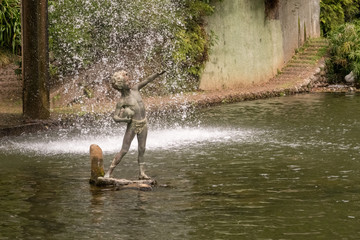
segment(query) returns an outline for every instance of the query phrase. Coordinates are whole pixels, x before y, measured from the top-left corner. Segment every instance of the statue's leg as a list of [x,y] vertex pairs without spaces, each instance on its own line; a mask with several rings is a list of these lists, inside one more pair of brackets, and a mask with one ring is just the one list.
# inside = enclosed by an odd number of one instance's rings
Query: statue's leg
[[128,151],[130,147],[131,143],[135,136],[135,132],[131,129],[129,124],[128,124],[124,137],[122,147],[120,152],[116,154],[111,164],[109,169],[105,175],[104,177],[111,177],[112,175],[112,173],[115,168],[121,161]]
[[144,165],[144,156],[146,147],[146,143],[148,130],[147,126],[145,126],[141,133],[140,132],[137,136],[138,140],[138,155],[139,173],[139,179],[150,179],[150,177],[145,174]]

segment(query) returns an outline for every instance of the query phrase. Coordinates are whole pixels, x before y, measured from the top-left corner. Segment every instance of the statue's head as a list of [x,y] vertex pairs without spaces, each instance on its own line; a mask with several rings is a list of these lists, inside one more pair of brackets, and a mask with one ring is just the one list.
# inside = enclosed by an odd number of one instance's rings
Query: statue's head
[[126,89],[130,89],[130,85],[128,73],[125,71],[117,71],[119,72],[115,72],[112,77],[112,84],[113,88],[117,89],[118,90]]

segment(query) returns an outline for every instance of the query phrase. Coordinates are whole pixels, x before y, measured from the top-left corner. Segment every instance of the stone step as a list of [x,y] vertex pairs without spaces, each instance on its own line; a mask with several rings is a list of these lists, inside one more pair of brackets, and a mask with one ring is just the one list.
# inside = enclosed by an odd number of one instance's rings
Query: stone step
[[0,88],[16,87],[21,88],[22,86],[22,82],[18,81],[9,81],[5,82],[0,82]]
[[301,54],[305,54],[307,55],[311,54],[316,55],[321,51],[322,53],[324,48],[312,48],[304,50]]
[[296,79],[298,80],[303,79],[303,76],[294,76],[296,75],[282,76],[280,75],[277,79],[276,81],[279,83],[281,83],[281,82],[285,84],[295,80]]
[[303,72],[304,68],[286,68],[282,70],[281,73],[296,73]]
[[298,55],[316,55],[324,48],[311,48],[309,49],[304,50],[301,54]]
[[325,40],[323,41],[318,41],[310,42],[310,45],[315,46],[327,46],[329,43],[329,41]]
[[304,74],[303,72],[295,73],[288,73],[284,72],[286,73],[282,73],[277,76],[280,77],[285,77],[287,78],[300,77]]
[[306,65],[310,65],[308,66],[314,65],[315,61],[314,60],[300,59],[293,59],[295,60],[291,60],[289,64],[300,64],[305,66]]
[[328,42],[328,40],[324,38],[315,38],[313,39],[312,39],[309,41],[311,45],[312,44],[327,44]]
[[308,46],[304,48],[319,48],[328,47],[329,45],[329,43],[327,42],[317,42],[315,43],[311,43],[307,45]]
[[284,69],[285,70],[287,68],[298,68],[302,70],[305,68],[312,66],[312,65],[307,63],[303,64],[299,63],[289,63],[289,65],[288,63]]
[[13,74],[15,73],[15,69],[17,69],[17,68],[16,66],[12,66],[6,67],[2,66],[1,68],[0,66],[0,72],[2,73],[9,74]]
[[324,48],[327,49],[327,47],[311,47],[306,49],[301,53],[304,54],[317,54],[318,52],[322,52]]
[[19,75],[11,74],[1,74],[0,72],[0,80],[13,79],[20,79],[18,80],[22,79],[22,78],[21,74],[19,77]]
[[14,69],[2,68],[0,68],[0,76],[11,75],[12,75],[16,76],[16,73]]
[[314,60],[314,57],[316,57],[316,55],[309,55],[301,54],[303,55],[298,55],[293,58],[293,59],[298,60]]
[[22,92],[22,88],[13,87],[9,87],[5,89],[4,88],[0,88],[0,92],[1,98],[5,99],[6,98],[9,96],[14,95],[16,95],[21,96]]
[[318,44],[310,45],[308,48],[320,49],[326,47],[330,46],[329,45],[328,43],[324,44]]
[[320,48],[307,48],[307,50],[306,48],[302,54],[312,54],[316,55],[318,53],[319,49],[322,49]]
[[287,67],[282,70],[281,73],[298,73],[302,72],[306,69],[310,67],[311,66],[304,66],[306,67],[302,66],[304,67]]

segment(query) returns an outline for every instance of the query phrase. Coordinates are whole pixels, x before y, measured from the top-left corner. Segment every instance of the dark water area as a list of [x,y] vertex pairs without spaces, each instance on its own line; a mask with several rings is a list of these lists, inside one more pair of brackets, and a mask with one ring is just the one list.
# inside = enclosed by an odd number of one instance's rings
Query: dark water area
[[[188,124],[169,125],[165,128],[150,128],[146,155],[147,173],[158,181],[159,185],[151,192],[128,190],[101,189],[89,185],[90,167],[88,152],[90,143],[97,143],[104,149],[106,168],[120,147],[124,129],[104,130],[102,135],[87,127],[76,131],[67,130],[4,138],[0,140],[0,239],[358,239],[360,235],[360,146],[359,142],[360,126],[360,94],[307,94],[226,105],[200,111],[193,116]],[[138,172],[136,160],[136,141],[130,152],[115,170],[115,177],[134,179]]]

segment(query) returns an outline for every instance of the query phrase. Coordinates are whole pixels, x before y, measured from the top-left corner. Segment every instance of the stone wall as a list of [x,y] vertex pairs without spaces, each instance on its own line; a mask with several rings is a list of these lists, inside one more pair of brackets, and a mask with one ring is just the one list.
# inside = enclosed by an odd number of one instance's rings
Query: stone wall
[[204,90],[209,90],[235,88],[251,84],[267,81],[272,77],[290,60],[296,49],[300,47],[306,38],[320,37],[320,27],[319,23],[320,7],[319,0],[228,0],[217,3],[215,14],[207,19],[208,25],[208,31],[212,31],[217,35],[218,40],[210,55],[210,59],[206,66],[201,78],[200,84],[200,88]]
[[281,29],[283,37],[283,44],[284,61],[285,63],[290,60],[294,53],[294,50],[302,46],[306,38],[313,37],[320,37],[320,0],[281,0],[279,6],[279,20],[281,24]]
[[19,67],[14,64],[10,64],[6,65],[0,66],[0,100],[3,99],[11,99],[16,100],[21,99],[22,95],[22,85],[21,76],[17,76],[15,73],[15,69]]

